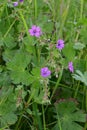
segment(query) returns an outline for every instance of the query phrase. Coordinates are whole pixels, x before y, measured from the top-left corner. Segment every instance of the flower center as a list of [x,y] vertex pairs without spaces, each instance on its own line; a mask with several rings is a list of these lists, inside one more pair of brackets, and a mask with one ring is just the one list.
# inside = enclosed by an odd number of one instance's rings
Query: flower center
[[36,33],[36,29],[35,30],[34,28],[33,33]]

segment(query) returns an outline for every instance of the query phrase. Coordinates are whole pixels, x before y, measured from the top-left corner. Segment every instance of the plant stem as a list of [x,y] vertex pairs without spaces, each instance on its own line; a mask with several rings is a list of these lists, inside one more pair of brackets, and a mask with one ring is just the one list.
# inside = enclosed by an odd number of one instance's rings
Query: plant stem
[[[22,118],[22,116],[26,108],[27,107],[25,107],[22,112],[20,116],[17,124],[15,130],[18,130],[18,128]],[[33,92],[29,98],[26,104],[27,104],[28,107],[29,105],[29,104],[32,98],[35,93],[35,91],[33,91]]]
[[39,111],[38,113],[38,108],[36,103],[34,103],[33,106],[33,110],[35,113],[36,121],[35,121],[37,126],[38,123],[39,130],[42,130],[42,125],[39,114],[38,115]]
[[49,126],[53,125],[57,123],[57,121],[55,121],[46,125]]
[[21,19],[23,22],[26,32],[26,33],[28,37],[29,42],[29,46],[33,49],[33,53],[35,56],[35,49],[32,44],[31,40],[31,36],[30,36],[28,31],[28,27],[23,14],[22,15],[22,10],[19,10],[19,14],[21,18]]
[[62,68],[59,75],[58,79],[55,86],[51,96],[50,101],[51,101],[54,94],[59,85],[59,83],[62,77],[63,69],[64,68]]
[[34,0],[34,4],[35,14],[35,21],[37,18],[37,0]]
[[35,89],[31,94],[31,95],[28,100],[27,102],[27,106],[28,106],[35,93]]
[[85,94],[86,98],[85,100],[86,108],[86,113],[87,111],[87,87],[86,90],[86,96]]
[[14,130],[20,130],[18,128],[21,121],[24,110],[19,118],[18,122]]
[[42,104],[42,108],[43,118],[44,130],[46,130],[46,126],[45,119],[44,107]]
[[[61,19],[61,23],[59,33],[59,37],[62,37],[62,33],[64,26],[64,25],[66,21],[67,16],[69,11],[70,3],[71,0],[68,0],[67,6],[65,10],[63,11]],[[63,2],[62,3],[63,5]]]
[[40,58],[41,50],[39,46],[38,45],[37,43],[35,47],[36,47],[36,55],[38,63],[39,66],[40,64]]
[[[22,10],[19,10],[19,14],[21,18],[21,19],[23,22],[26,32],[26,33],[28,37],[29,42],[30,40],[30,36],[28,31],[28,27],[24,17],[22,13]],[[33,44],[31,42],[28,44]]]
[[2,128],[0,128],[0,130],[4,130],[10,126],[5,126]]
[[87,55],[85,55],[86,67],[86,72],[87,70],[87,61],[86,58],[87,60]]
[[83,93],[82,104],[82,109],[84,109],[84,107],[85,101],[84,103],[85,99],[85,97],[84,93],[85,95],[86,89],[85,85],[83,88],[83,92],[84,94]]
[[6,7],[6,14],[8,19],[7,19],[8,21],[9,27],[11,23],[10,22],[8,11],[7,5]]
[[74,98],[78,97],[77,96],[80,85],[80,81],[78,81],[77,87],[75,91]]
[[5,32],[4,38],[7,36],[11,29],[14,24],[15,24],[16,20],[16,18],[10,26],[6,33]]
[[57,113],[58,125],[59,129],[62,130],[60,119],[58,113],[58,111],[56,109]]
[[87,130],[87,120],[84,127],[84,130]]
[[[0,10],[1,11],[0,14],[0,19],[2,16],[4,11],[5,5],[6,7],[7,0],[5,0],[4,4],[3,5],[2,10]],[[1,7],[0,6],[0,8],[1,8]]]
[[84,4],[84,0],[81,0],[81,11],[80,16],[81,20],[83,16],[83,10]]
[[[62,77],[63,71],[63,66],[62,68],[59,75],[58,79],[55,86],[51,96],[50,99],[50,103],[55,92],[58,87]],[[48,105],[47,105],[45,109],[45,113],[46,112]]]

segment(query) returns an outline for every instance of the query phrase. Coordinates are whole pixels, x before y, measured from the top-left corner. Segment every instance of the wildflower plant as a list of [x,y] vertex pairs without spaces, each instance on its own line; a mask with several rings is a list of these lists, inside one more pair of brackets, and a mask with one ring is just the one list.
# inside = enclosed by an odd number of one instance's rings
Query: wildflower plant
[[[74,130],[72,129],[78,130],[87,129],[86,112],[87,114],[87,84],[86,80],[87,74],[87,54],[86,56],[87,48],[87,28],[86,23],[87,1],[82,0],[79,2],[76,0],[73,1],[69,0],[65,0],[61,1],[57,0],[26,0],[10,1],[12,0],[5,1],[1,0],[0,3],[0,130],[12,129],[13,130],[47,130],[45,129],[52,130]],[[77,106],[78,102],[80,104]]]

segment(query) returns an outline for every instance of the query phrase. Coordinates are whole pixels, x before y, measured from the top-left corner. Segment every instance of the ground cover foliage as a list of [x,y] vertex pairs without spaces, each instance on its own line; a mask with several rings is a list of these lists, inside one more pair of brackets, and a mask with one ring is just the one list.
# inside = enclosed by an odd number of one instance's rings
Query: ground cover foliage
[[0,0],[0,130],[75,130],[87,130],[87,0],[23,0],[16,1],[8,0]]

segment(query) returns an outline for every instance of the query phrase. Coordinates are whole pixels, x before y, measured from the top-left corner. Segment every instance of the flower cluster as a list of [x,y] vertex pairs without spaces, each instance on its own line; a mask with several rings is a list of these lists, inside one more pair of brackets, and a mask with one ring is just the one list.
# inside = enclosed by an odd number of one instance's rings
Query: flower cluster
[[[30,28],[32,29],[29,29],[29,32],[31,36],[40,37],[42,34],[41,28],[38,26],[34,25]],[[41,76],[45,78],[51,75],[51,71],[47,68],[49,67],[43,67],[45,68],[41,68]],[[56,48],[59,49],[61,51],[64,47],[64,40],[60,39],[57,41]],[[74,70],[73,63],[71,62],[68,63],[68,68],[70,72],[73,72]]]
[[42,34],[41,28],[39,26],[33,25],[31,29],[29,29],[29,32],[31,36],[40,37]]
[[[29,30],[29,32],[31,36],[40,37],[42,34],[41,28],[39,26],[33,25]],[[43,77],[47,77],[51,75],[51,71],[47,68],[49,67],[43,67],[45,68],[41,68],[41,76]],[[61,51],[64,47],[64,40],[60,39],[57,41],[56,48],[59,49]],[[73,63],[71,62],[68,63],[68,68],[70,72],[73,72],[74,70]],[[14,7],[15,6],[18,6],[18,2],[13,2]],[[25,0],[19,0],[19,2],[23,2]]]

